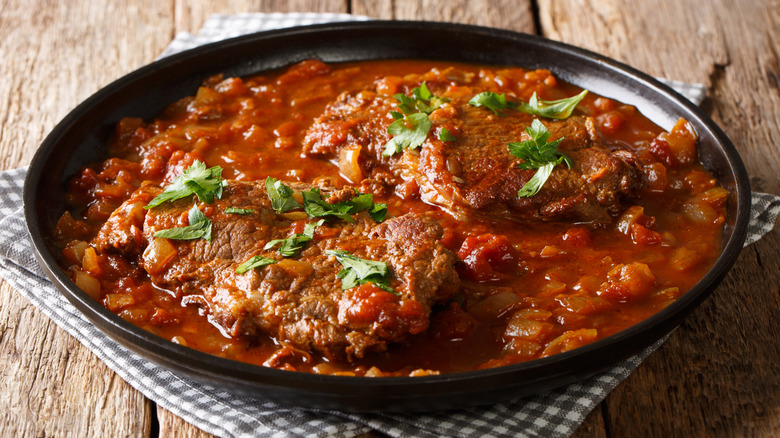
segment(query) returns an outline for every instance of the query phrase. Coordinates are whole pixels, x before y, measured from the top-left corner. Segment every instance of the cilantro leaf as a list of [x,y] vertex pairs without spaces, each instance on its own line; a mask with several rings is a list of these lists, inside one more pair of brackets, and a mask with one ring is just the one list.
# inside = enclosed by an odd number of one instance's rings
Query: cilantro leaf
[[369,214],[375,222],[379,223],[383,222],[385,218],[387,213],[388,207],[386,203],[374,203],[369,210]]
[[385,144],[383,156],[391,156],[407,148],[413,149],[422,145],[431,129],[432,125],[429,115],[450,99],[433,95],[428,88],[425,81],[420,86],[413,89],[411,97],[398,92],[394,97],[398,103],[398,107],[402,112],[389,111],[394,120],[388,127],[386,131],[394,137]]
[[383,153],[384,156],[391,156],[407,148],[414,149],[422,145],[431,129],[432,123],[426,113],[416,113],[407,116],[403,119],[396,120],[388,126],[387,132],[394,137],[386,143]]
[[483,92],[474,96],[468,103],[469,104],[475,107],[485,107],[493,111],[496,115],[503,116],[502,110],[517,108],[519,104],[517,102],[507,101],[505,93],[499,94],[492,92]]
[[354,222],[350,214],[343,208],[340,210],[333,205],[328,203],[324,200],[319,188],[313,188],[307,191],[301,191],[304,203],[304,211],[311,217],[320,217],[333,216],[351,223]]
[[546,101],[538,98],[535,91],[528,103],[524,102],[516,102],[508,101],[505,94],[499,94],[492,92],[483,92],[476,95],[467,103],[478,108],[483,106],[491,110],[499,116],[503,116],[502,110],[513,108],[526,113],[538,116],[557,119],[566,119],[587,94],[588,90],[584,90],[577,95],[571,97],[553,101]]
[[255,210],[251,209],[234,207],[228,207],[225,209],[225,213],[230,214],[248,215],[254,213]]
[[303,207],[293,198],[293,190],[276,179],[271,177],[267,177],[265,183],[266,190],[269,198],[271,201],[273,209],[280,213],[284,213],[290,210],[297,209]]
[[552,171],[556,164],[554,163],[548,163],[540,166],[532,178],[528,180],[518,192],[518,197],[530,197],[536,195],[549,177],[551,175]]
[[342,280],[342,290],[346,290],[356,286],[371,282],[382,289],[400,296],[400,295],[393,290],[389,283],[389,271],[386,262],[363,259],[353,255],[346,251],[342,250],[326,250],[326,254],[334,256],[343,267],[336,276]]
[[316,228],[324,223],[324,218],[316,222],[305,224],[303,233],[297,233],[290,237],[283,239],[277,239],[269,241],[264,247],[264,249],[270,249],[280,244],[279,253],[285,257],[295,257],[303,247],[305,243],[313,239]]
[[222,167],[216,166],[207,169],[205,164],[196,159],[187,169],[170,184],[144,208],[149,209],[157,206],[167,201],[172,201],[190,196],[194,194],[198,196],[199,200],[208,204],[212,203],[215,198],[219,199],[222,195],[223,182],[221,178]]
[[235,273],[242,274],[252,269],[276,263],[278,262],[276,260],[260,256],[254,256],[237,267]]
[[155,237],[162,237],[177,240],[187,240],[204,239],[210,242],[211,238],[212,223],[200,210],[195,204],[189,211],[188,216],[189,226],[168,229],[156,231],[153,235]]
[[318,188],[314,188],[307,191],[302,191],[301,194],[303,198],[305,212],[311,217],[326,217],[331,216],[351,223],[355,222],[351,215],[367,210],[370,216],[377,222],[382,222],[387,212],[387,204],[381,203],[373,203],[373,194],[364,194],[356,191],[357,195],[349,200],[331,204],[326,201],[327,195],[324,197]]
[[451,134],[449,130],[445,128],[442,128],[438,136],[441,141],[445,142],[449,142],[457,140],[455,136]]
[[576,107],[588,93],[587,89],[576,95],[571,97],[553,101],[547,101],[536,98],[538,97],[535,91],[528,103],[521,102],[519,110],[531,114],[544,117],[558,119],[564,119],[568,118]]
[[551,142],[547,142],[551,135],[549,131],[538,119],[534,119],[531,126],[524,130],[532,139],[516,143],[509,143],[508,147],[511,154],[525,161],[517,165],[522,169],[527,170],[538,169],[535,174],[518,192],[518,197],[528,197],[536,195],[552,173],[553,167],[564,162],[570,169],[572,165],[571,158],[562,153],[558,152],[558,146],[563,138]]

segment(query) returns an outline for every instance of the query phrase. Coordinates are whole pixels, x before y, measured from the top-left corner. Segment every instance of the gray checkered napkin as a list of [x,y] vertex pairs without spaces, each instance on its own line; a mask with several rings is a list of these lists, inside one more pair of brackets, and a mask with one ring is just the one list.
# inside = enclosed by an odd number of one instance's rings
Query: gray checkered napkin
[[[85,319],[50,283],[33,257],[22,209],[22,188],[26,168],[0,172],[0,273],[17,291],[56,323],[86,346],[126,381],[158,404],[205,431],[224,437],[272,437],[295,436],[318,437],[351,437],[374,429],[394,437],[436,437],[440,436],[477,437],[569,436],[587,415],[607,394],[630,374],[663,340],[610,369],[580,382],[542,394],[490,406],[421,414],[358,414],[306,410],[236,395],[189,380],[142,358],[111,340]],[[351,19],[356,17],[340,14],[243,14],[231,16],[212,16],[198,35],[179,34],[164,55],[231,36],[272,28]],[[780,197],[756,192],[753,196],[752,218],[747,244],[753,243],[773,228],[780,206]],[[702,86],[685,84],[680,90],[699,103],[703,95]]]

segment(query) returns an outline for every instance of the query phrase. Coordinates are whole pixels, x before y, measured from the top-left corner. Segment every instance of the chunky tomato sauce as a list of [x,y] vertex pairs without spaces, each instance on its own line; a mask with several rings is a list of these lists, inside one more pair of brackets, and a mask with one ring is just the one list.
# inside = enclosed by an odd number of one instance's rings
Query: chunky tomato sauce
[[[372,375],[464,371],[526,361],[567,351],[613,334],[651,316],[680,297],[702,277],[720,253],[727,192],[697,161],[694,131],[682,120],[667,134],[628,105],[589,93],[576,110],[592,117],[605,145],[632,150],[642,162],[646,188],[609,226],[596,227],[583,224],[500,221],[481,219],[457,220],[443,210],[412,197],[396,195],[374,196],[377,202],[387,202],[390,217],[418,211],[434,215],[444,228],[444,245],[457,254],[461,288],[453,302],[435,306],[428,329],[386,352],[351,363],[329,362],[310,353],[287,348],[271,337],[246,339],[227,336],[195,307],[183,306],[175,296],[154,286],[136,261],[116,255],[98,254],[88,243],[108,217],[145,180],[164,186],[197,158],[211,166],[222,166],[224,178],[260,182],[269,176],[286,181],[312,182],[325,177],[338,186],[351,184],[340,171],[339,163],[303,156],[300,148],[307,128],[341,92],[359,90],[377,80],[447,68],[453,64],[423,61],[386,61],[330,65],[309,61],[282,71],[245,78],[209,77],[195,95],[171,104],[155,121],[126,118],[117,125],[107,160],[84,169],[72,179],[69,191],[70,208],[56,226],[55,238],[62,248],[62,264],[79,287],[119,316],[148,331],[195,349],[239,361],[306,372]],[[549,71],[482,67],[458,64],[457,70],[492,77],[498,90],[510,86],[525,101],[535,92],[544,100],[561,99],[581,90],[557,80]]]

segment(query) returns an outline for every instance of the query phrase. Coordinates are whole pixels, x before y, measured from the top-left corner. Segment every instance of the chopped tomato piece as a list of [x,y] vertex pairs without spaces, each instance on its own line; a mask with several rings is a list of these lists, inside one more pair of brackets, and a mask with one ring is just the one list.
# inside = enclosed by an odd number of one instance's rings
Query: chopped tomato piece
[[459,271],[461,275],[468,279],[480,282],[501,280],[507,276],[499,271],[503,267],[508,267],[514,260],[514,250],[505,235],[483,234],[478,236],[473,236],[466,238],[458,252],[459,256],[463,262],[460,267]]

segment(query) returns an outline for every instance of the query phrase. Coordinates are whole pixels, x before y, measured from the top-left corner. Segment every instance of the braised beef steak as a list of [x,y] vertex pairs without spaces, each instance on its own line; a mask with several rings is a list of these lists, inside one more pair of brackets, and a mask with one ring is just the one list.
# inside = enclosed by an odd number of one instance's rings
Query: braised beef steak
[[[574,165],[571,169],[558,165],[538,195],[520,199],[517,193],[536,172],[518,168],[519,159],[509,153],[507,144],[529,138],[525,131],[536,116],[509,109],[498,115],[485,108],[471,106],[467,102],[480,91],[477,77],[451,75],[446,72],[432,71],[422,75],[411,75],[395,82],[398,92],[409,94],[424,81],[434,93],[450,100],[430,115],[433,126],[424,144],[417,150],[407,150],[392,157],[382,156],[383,147],[391,138],[386,129],[393,121],[390,111],[399,111],[396,99],[386,92],[387,84],[379,79],[371,89],[353,93],[345,93],[329,105],[307,132],[303,150],[308,155],[339,158],[348,151],[359,154],[360,172],[351,172],[367,178],[390,179],[377,168],[381,164],[400,180],[416,183],[422,200],[444,207],[460,219],[475,214],[513,220],[562,220],[600,224],[607,223],[622,210],[621,201],[636,195],[642,184],[639,162],[632,152],[605,147],[600,142],[591,117],[574,116],[564,120],[542,119],[543,123],[552,134],[550,140],[563,138],[558,150],[572,157]],[[454,136],[456,141],[441,141],[438,135],[444,127]]]
[[[152,237],[155,231],[188,225],[188,212],[195,202],[190,198],[169,202],[148,210],[142,208],[161,189],[145,185],[114,213],[92,243],[102,251],[143,253],[142,264],[157,287],[167,289],[181,298],[183,303],[201,306],[229,336],[252,336],[264,333],[274,336],[281,342],[304,350],[318,352],[329,358],[348,359],[359,358],[370,352],[384,351],[390,343],[399,342],[427,328],[432,304],[446,300],[458,289],[459,280],[453,266],[455,256],[439,243],[443,230],[435,220],[423,215],[407,214],[378,224],[364,212],[354,216],[354,223],[333,219],[316,228],[313,240],[307,243],[297,257],[283,258],[275,248],[263,250],[267,242],[301,233],[306,222],[314,222],[300,212],[280,214],[273,210],[263,183],[229,181],[220,199],[211,204],[197,204],[212,222],[212,240],[172,240]],[[392,293],[368,283],[344,291],[337,275],[343,266],[325,250],[345,250],[360,258],[387,262],[391,276]],[[273,258],[278,262],[240,274],[235,269],[255,255]],[[243,215],[225,213],[228,207],[252,209],[252,213]],[[343,200],[355,195],[352,189],[333,192],[333,196]],[[174,249],[171,254],[162,250],[169,243]]]

